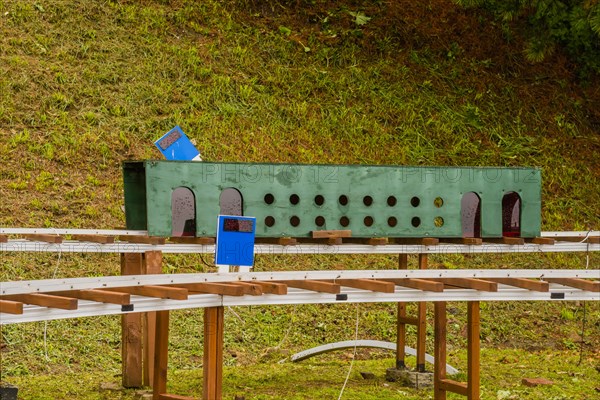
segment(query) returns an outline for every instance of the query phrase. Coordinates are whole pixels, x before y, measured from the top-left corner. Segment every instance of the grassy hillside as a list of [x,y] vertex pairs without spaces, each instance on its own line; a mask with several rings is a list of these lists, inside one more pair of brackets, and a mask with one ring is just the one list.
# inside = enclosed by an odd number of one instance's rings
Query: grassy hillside
[[[120,163],[127,159],[161,158],[151,142],[177,124],[194,140],[206,160],[233,161],[416,165],[506,165],[535,166],[543,168],[543,230],[600,229],[600,86],[597,78],[578,83],[575,67],[559,52],[542,64],[527,64],[521,53],[521,39],[485,16],[455,7],[449,0],[377,2],[363,1],[175,1],[0,0],[0,227],[114,228],[124,226]],[[593,398],[600,375],[600,308],[589,303],[582,365],[577,367],[583,304],[488,304],[484,310],[484,398]],[[334,398],[341,387],[349,362],[349,355],[325,357],[299,366],[276,362],[307,346],[354,337],[355,306],[325,307],[289,307],[227,310],[227,395],[246,393],[247,398]],[[134,392],[97,392],[98,381],[119,381],[120,339],[118,318],[106,317],[26,325],[3,327],[2,379],[20,385],[25,398],[134,398]],[[119,273],[116,256],[0,254],[0,280],[27,279]],[[188,311],[175,314],[170,367],[185,379],[173,383],[181,394],[194,393],[187,379],[198,372],[201,362],[201,312]],[[583,268],[586,256],[516,256],[432,256],[432,265],[450,268],[467,266]],[[256,268],[392,268],[397,261],[392,257],[317,256],[304,258],[260,256]],[[423,394],[382,383],[381,372],[394,361],[388,361],[360,364],[379,371],[376,382],[362,381],[355,368],[347,398],[398,398],[400,391],[419,399]],[[395,340],[393,304],[360,307],[360,338]],[[169,256],[165,268],[174,273],[205,270],[198,256]],[[450,328],[455,363],[464,362],[461,304]],[[517,374],[546,374],[559,383],[551,388],[524,389]],[[366,353],[363,359],[384,358],[390,354]],[[592,255],[590,265],[597,268],[599,255]],[[302,378],[314,383],[304,392]]]

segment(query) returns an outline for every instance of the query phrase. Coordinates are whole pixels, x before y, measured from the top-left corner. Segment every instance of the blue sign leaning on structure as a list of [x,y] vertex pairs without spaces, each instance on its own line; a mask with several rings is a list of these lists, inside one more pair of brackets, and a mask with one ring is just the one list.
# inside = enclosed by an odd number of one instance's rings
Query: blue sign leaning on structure
[[200,154],[194,145],[185,134],[179,126],[176,126],[164,135],[154,143],[167,160],[190,161],[202,161]]

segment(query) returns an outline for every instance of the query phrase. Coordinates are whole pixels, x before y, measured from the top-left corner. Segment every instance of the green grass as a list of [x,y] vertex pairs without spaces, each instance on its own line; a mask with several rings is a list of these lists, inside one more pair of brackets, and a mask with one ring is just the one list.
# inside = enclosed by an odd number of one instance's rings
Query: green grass
[[[252,366],[224,367],[223,398],[230,399],[239,396],[254,400],[323,399],[338,398],[350,369],[350,375],[343,392],[343,399],[414,399],[433,398],[431,389],[417,390],[401,386],[398,382],[386,382],[384,371],[395,363],[383,353],[359,351],[351,369],[352,350],[318,357],[297,363],[285,362],[265,364],[259,369]],[[481,360],[483,370],[489,372],[481,376],[481,399],[562,399],[585,400],[594,398],[597,394],[596,390],[598,373],[589,363],[578,364],[578,357],[570,352],[549,352],[544,350],[526,353],[509,349],[483,349]],[[119,375],[113,375],[113,371],[91,374],[87,372],[75,373],[68,371],[60,375],[60,381],[54,376],[43,374],[26,378],[14,378],[15,383],[28,382],[19,393],[22,399],[52,399],[56,398],[92,400],[99,399],[131,399],[144,390],[102,390],[100,386],[119,386]],[[196,365],[191,365],[187,368],[169,370],[168,393],[200,397],[202,385],[202,370]],[[535,387],[527,387],[521,383],[523,378],[536,378],[540,375],[554,383]],[[466,362],[464,352],[460,351],[450,355],[455,363]],[[360,372],[371,372],[376,376],[372,379],[364,379]],[[459,373],[454,379],[465,380],[465,373]],[[449,394],[448,399],[458,399],[464,397]],[[555,363],[557,356],[562,362]]]
[[[114,228],[124,226],[120,164],[123,160],[161,157],[151,142],[177,124],[194,140],[206,160],[225,161],[427,165],[537,166],[543,168],[543,230],[599,229],[600,140],[597,134],[599,94],[597,77],[579,83],[560,52],[540,65],[525,63],[518,34],[506,41],[503,29],[484,17],[459,9],[443,0],[428,3],[292,1],[167,1],[0,0],[0,227]],[[593,382],[597,380],[600,309],[589,302],[582,369],[576,368],[584,305],[569,303],[484,303],[482,313],[482,397],[497,399],[594,398]],[[350,363],[347,353],[299,364],[277,363],[295,352],[324,343],[353,337],[355,305],[317,306],[307,305],[290,307],[240,307],[226,310],[226,395],[243,394],[248,398],[336,398]],[[135,392],[98,392],[100,382],[120,382],[120,348],[119,317],[100,317],[48,323],[45,346],[43,322],[3,327],[2,378],[19,386],[24,398],[134,398]],[[1,253],[0,281],[119,274],[118,256]],[[175,393],[199,394],[202,314],[199,310],[174,313],[171,340],[172,385]],[[440,255],[430,257],[430,267],[584,268],[586,256],[553,254],[499,255]],[[383,370],[394,363],[386,355],[370,352],[357,362],[344,398],[424,398],[432,392],[417,393],[383,381]],[[305,257],[258,255],[256,269],[396,268],[394,256],[363,256],[318,255]],[[360,338],[394,341],[394,304],[361,305]],[[449,344],[458,363],[464,363],[463,305],[457,304],[449,326]],[[197,255],[179,256],[165,256],[165,272],[209,271]],[[553,387],[528,389],[520,385],[521,372],[557,380]],[[376,381],[365,381],[356,374],[362,367],[376,371]],[[355,22],[359,12],[372,19],[360,26]],[[590,267],[597,267],[600,255],[592,253]]]

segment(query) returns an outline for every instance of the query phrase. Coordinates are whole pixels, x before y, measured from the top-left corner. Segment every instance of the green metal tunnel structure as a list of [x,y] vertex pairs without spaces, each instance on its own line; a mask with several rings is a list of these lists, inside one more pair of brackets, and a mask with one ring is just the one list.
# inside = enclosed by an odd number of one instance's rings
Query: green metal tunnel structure
[[217,216],[221,214],[253,216],[257,218],[256,237],[311,237],[313,230],[351,230],[353,238],[424,238],[498,237],[507,236],[534,237],[541,235],[541,171],[535,168],[379,166],[191,162],[173,161],[135,161],[124,163],[123,168],[127,229],[146,229],[149,235],[166,237],[179,236],[215,237]]

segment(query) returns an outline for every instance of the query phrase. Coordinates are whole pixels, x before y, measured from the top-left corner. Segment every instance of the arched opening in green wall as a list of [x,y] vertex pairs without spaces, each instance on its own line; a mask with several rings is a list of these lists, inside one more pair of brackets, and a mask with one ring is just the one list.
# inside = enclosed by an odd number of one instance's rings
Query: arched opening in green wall
[[243,199],[242,195],[240,191],[234,188],[225,188],[221,193],[219,201],[220,207],[220,215],[228,215],[243,216]]
[[172,237],[189,236],[195,236],[196,232],[196,217],[195,196],[191,189],[184,187],[178,187],[173,190],[171,197],[172,219]]
[[521,234],[521,199],[518,193],[512,191],[507,193],[503,196],[502,203],[502,228],[503,236],[514,237],[519,237]]
[[481,200],[478,194],[474,192],[467,192],[462,196],[461,203],[461,213],[462,235],[464,237],[478,238],[481,237]]

